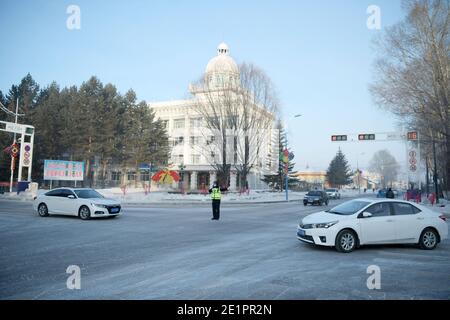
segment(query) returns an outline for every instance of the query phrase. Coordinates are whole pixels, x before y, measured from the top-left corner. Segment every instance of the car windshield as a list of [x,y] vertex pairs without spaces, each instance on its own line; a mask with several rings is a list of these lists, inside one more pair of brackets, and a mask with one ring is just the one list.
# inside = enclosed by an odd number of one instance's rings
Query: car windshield
[[90,189],[85,189],[83,190],[74,190],[78,198],[88,199],[93,198],[104,198],[101,194],[94,190]]
[[321,196],[321,192],[317,191],[311,191],[307,193],[307,196]]
[[335,207],[327,211],[327,212],[335,214],[344,215],[351,215],[357,212],[363,208],[370,204],[370,202],[366,201],[357,200],[353,200],[353,201],[346,202]]

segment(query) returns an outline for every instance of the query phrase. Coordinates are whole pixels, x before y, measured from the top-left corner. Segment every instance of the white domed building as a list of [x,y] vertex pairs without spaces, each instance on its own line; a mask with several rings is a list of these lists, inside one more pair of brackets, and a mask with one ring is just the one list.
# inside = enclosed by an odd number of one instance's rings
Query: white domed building
[[[240,90],[240,74],[238,65],[230,55],[229,47],[225,43],[221,43],[217,49],[217,55],[210,60],[207,64],[201,84],[189,84],[189,91],[192,95],[192,99],[160,102],[151,102],[147,105],[153,109],[157,117],[165,122],[171,146],[171,158],[169,163],[173,165],[173,170],[179,170],[182,166],[184,190],[197,190],[208,189],[217,177],[214,163],[221,163],[220,155],[221,150],[211,150],[211,141],[214,141],[214,137],[206,127],[204,118],[198,109],[198,103],[216,95],[218,96],[229,90]],[[278,167],[278,151],[273,150],[277,148],[273,145],[275,130],[269,130],[265,139],[258,151],[258,158],[247,179],[250,190],[266,188],[265,184],[261,181],[263,175],[275,172]],[[229,190],[239,190],[239,176],[235,169],[238,164],[234,152],[227,152],[227,162],[232,165],[229,180]],[[275,120],[275,115],[267,114],[269,121]],[[234,141],[236,137],[230,137],[229,141]],[[234,150],[232,146],[227,150]]]

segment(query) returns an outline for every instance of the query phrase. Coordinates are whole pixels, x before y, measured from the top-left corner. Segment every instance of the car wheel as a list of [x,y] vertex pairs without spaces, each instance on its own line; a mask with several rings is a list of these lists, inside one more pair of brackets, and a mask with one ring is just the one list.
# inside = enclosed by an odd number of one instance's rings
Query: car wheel
[[86,206],[82,206],[79,210],[79,217],[83,220],[89,220],[91,215],[90,212],[89,208]]
[[423,230],[419,240],[419,245],[421,249],[428,250],[432,250],[436,248],[438,241],[438,237],[439,237],[436,231],[430,228]]
[[349,253],[351,252],[357,247],[358,243],[356,234],[353,231],[349,230],[343,230],[336,236],[335,246],[338,252]]
[[48,206],[47,208],[46,204],[42,203],[38,206],[38,212],[39,216],[44,217],[48,216],[49,215],[48,212]]
[[304,202],[304,206],[307,206],[307,204],[308,203]]

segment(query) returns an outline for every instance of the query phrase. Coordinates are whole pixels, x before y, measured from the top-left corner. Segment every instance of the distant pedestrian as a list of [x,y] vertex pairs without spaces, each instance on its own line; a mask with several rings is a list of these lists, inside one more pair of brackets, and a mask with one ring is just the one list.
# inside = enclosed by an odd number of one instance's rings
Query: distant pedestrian
[[436,200],[436,193],[434,192],[430,194],[428,198],[428,199],[430,202],[433,207]]
[[417,190],[416,196],[415,200],[418,205],[421,201],[422,196],[421,191],[422,190]]
[[211,189],[209,189],[209,193],[211,194],[213,216],[211,220],[219,220],[220,218],[220,210],[221,196],[221,192],[229,190],[227,188],[223,188],[219,187],[218,183],[216,182],[215,181]]
[[386,194],[386,198],[393,199],[395,198],[395,195],[391,188],[389,188]]

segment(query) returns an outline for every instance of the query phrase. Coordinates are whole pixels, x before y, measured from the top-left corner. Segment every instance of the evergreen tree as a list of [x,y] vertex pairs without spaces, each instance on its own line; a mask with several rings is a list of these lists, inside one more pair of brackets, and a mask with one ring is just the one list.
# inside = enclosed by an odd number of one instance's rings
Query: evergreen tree
[[[277,124],[278,134],[277,139],[279,163],[277,173],[270,175],[265,175],[261,180],[269,185],[272,189],[282,191],[285,187],[285,181],[286,175],[284,171],[284,164],[281,159],[283,152],[286,148],[286,134],[283,126],[279,120]],[[295,163],[289,160],[288,169],[288,187],[291,188],[298,184],[298,179],[293,177],[296,172],[294,171]]]
[[58,159],[64,149],[60,139],[63,126],[61,115],[62,106],[60,98],[60,88],[55,82],[43,89],[40,93],[37,99],[37,103],[38,107],[33,110],[32,115],[33,120],[32,124],[35,128],[35,136],[33,156],[33,177],[36,177],[43,172],[44,159]]
[[[149,108],[145,102],[141,102],[138,104],[133,104],[129,105],[124,116],[126,120],[123,138],[124,154],[125,164],[130,167],[134,167],[137,175],[139,171],[139,167],[141,163],[151,163],[156,166],[167,164],[169,153],[168,137],[162,121],[156,120],[154,112]],[[134,92],[127,92],[129,103],[135,100]],[[135,178],[135,188],[138,182],[138,177]]]
[[336,155],[331,162],[327,171],[327,180],[329,184],[333,187],[339,188],[350,183],[352,174],[345,156],[340,149],[339,149]]
[[[41,90],[29,74],[17,85],[13,85],[6,97],[0,92],[0,101],[10,110],[15,111],[15,100],[19,97],[19,113],[26,113],[26,118],[19,118],[19,122],[35,126],[35,142],[33,158],[33,180],[38,181],[42,179],[44,159],[58,159],[85,162],[85,182],[92,185],[92,165],[98,165],[100,175],[98,180],[104,185],[107,166],[118,164],[121,168],[134,167],[138,172],[138,167],[142,162],[158,165],[167,165],[169,153],[167,130],[162,122],[155,119],[154,114],[144,102],[137,104],[136,94],[130,89],[123,97],[112,84],[103,85],[96,77],[92,77],[81,85],[79,89],[75,86],[61,89],[55,82]],[[0,180],[4,181],[9,180],[10,157],[6,153],[0,152]],[[7,147],[12,141],[11,134],[0,132],[1,147]],[[12,116],[0,111],[0,119],[7,121],[14,121]]]

